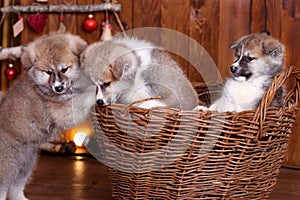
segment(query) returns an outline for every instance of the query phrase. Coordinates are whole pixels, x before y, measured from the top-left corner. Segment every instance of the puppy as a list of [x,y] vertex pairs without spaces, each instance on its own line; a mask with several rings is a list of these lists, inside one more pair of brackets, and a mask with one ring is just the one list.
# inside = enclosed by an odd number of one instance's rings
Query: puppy
[[[276,74],[282,72],[284,63],[284,46],[277,40],[265,33],[259,33],[247,35],[237,40],[237,41],[230,45],[230,49],[235,50],[234,58],[234,62],[230,68],[231,73],[233,77],[226,80],[221,97],[212,104],[209,108],[209,110],[214,110],[220,112],[224,112],[228,111],[233,112],[238,112],[246,110],[255,110],[260,102],[263,96],[271,84]],[[277,92],[274,99],[271,104],[271,106],[280,107],[282,106],[284,93],[284,88],[282,87]]]
[[[25,47],[21,60],[26,72],[16,83],[3,98],[0,105],[0,149],[1,153],[0,160],[0,199],[5,200],[6,198],[16,200],[23,200],[27,199],[23,192],[25,185],[30,177],[38,156],[38,149],[41,143],[48,141],[55,134],[59,134],[64,130],[73,126],[83,120],[86,116],[78,114],[77,105],[73,103],[83,102],[81,94],[76,95],[73,91],[73,85],[79,74],[79,58],[81,53],[88,44],[79,37],[69,34],[52,34],[37,39]],[[74,97],[80,99],[75,101]]]
[[100,107],[115,103],[128,104],[140,100],[158,96],[161,98],[153,100],[147,101],[136,105],[148,109],[153,107],[168,106],[185,110],[191,110],[198,104],[197,95],[191,84],[185,76],[176,62],[165,52],[149,42],[135,38],[123,37],[125,38],[115,38],[111,41],[99,42],[93,44],[88,47],[82,55],[82,68],[84,72],[97,87],[97,103]]

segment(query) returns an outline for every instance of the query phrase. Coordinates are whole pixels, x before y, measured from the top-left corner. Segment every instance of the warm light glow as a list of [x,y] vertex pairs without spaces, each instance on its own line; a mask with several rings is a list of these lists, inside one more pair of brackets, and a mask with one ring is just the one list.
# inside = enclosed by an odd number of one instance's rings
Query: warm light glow
[[74,136],[73,140],[76,146],[81,147],[84,141],[87,136],[85,132],[77,132]]

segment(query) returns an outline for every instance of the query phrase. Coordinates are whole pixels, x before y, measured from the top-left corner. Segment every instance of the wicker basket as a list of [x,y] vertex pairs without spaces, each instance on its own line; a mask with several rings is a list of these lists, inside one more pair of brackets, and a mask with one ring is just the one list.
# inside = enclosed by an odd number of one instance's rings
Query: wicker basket
[[[115,199],[198,199],[260,199],[267,199],[276,183],[278,174],[286,152],[292,126],[298,111],[300,80],[300,72],[290,66],[285,72],[277,76],[262,100],[257,110],[237,113],[228,113],[185,111],[169,108],[154,109],[148,110],[132,106],[120,105],[112,105],[101,109],[97,108],[94,118],[96,137],[101,146],[103,157],[103,161],[108,167],[112,188],[112,194]],[[284,106],[280,109],[269,106],[277,89],[281,86],[290,75],[294,76],[297,84],[287,95]]]

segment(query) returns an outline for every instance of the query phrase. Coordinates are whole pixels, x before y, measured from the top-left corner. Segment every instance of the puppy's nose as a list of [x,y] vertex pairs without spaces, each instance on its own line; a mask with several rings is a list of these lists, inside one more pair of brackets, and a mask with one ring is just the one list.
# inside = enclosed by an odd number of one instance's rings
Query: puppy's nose
[[55,89],[55,91],[59,93],[63,91],[64,89],[64,87],[62,86],[57,86],[53,89]]
[[239,68],[235,66],[231,66],[230,69],[231,73],[235,73],[238,69]]
[[104,106],[104,101],[101,99],[97,99],[99,100],[96,100],[97,105],[102,106]]

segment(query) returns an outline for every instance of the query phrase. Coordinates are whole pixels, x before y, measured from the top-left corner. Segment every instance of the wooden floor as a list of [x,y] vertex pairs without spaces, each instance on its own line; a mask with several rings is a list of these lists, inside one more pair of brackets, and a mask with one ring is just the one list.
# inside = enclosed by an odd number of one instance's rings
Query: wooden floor
[[[38,165],[31,182],[26,188],[25,192],[28,198],[32,200],[112,200],[111,191],[106,169],[99,161],[87,156],[64,156],[42,155],[40,158]],[[270,200],[300,200],[300,170],[295,170],[284,168],[282,168],[277,185],[271,196]]]

